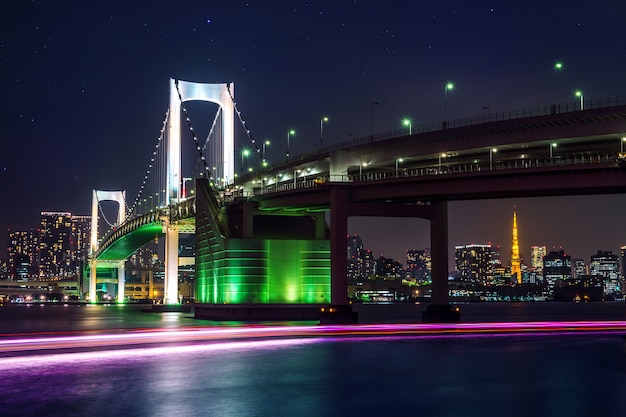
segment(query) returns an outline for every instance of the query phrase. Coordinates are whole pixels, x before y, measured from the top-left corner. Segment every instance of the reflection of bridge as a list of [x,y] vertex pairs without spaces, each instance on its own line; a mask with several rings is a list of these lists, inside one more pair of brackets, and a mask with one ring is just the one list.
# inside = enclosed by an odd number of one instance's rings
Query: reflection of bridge
[[[616,158],[626,136],[626,99],[597,104],[587,103],[584,111],[509,114],[507,118],[490,114],[488,120],[468,120],[461,126],[457,123],[424,129],[412,135],[401,134],[371,137],[323,149],[317,154],[298,157],[283,165],[266,168],[241,176],[233,186],[224,173],[221,177],[211,175],[212,162],[205,164],[205,171],[196,187],[196,199],[184,200],[178,194],[162,207],[155,205],[148,214],[131,216],[101,243],[94,255],[99,260],[117,261],[126,257],[143,244],[166,231],[195,225],[197,234],[196,263],[196,296],[201,303],[216,304],[232,303],[273,304],[280,303],[347,304],[345,244],[348,216],[391,216],[427,218],[431,221],[431,247],[433,262],[433,304],[447,304],[447,200],[582,194],[621,193],[626,189],[626,173],[617,167]],[[330,210],[330,230],[326,227],[323,212]],[[166,284],[166,290],[175,291],[175,285]],[[167,271],[175,277],[175,270],[165,267]],[[176,295],[166,297],[171,304]]]

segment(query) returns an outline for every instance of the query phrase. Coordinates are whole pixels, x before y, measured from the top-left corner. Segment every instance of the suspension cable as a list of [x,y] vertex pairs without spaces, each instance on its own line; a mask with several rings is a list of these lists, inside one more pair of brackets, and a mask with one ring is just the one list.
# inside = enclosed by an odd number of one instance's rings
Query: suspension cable
[[238,116],[240,122],[244,129],[254,148],[256,152],[257,156],[261,157],[261,149],[257,146],[256,141],[251,134],[251,130],[247,127],[246,122],[243,118],[238,108],[230,89],[230,85],[227,83],[226,85],[229,96],[234,107],[235,111]]
[[[166,112],[164,120],[160,132],[155,149],[149,163],[143,180],[141,185],[137,196],[134,201],[132,206],[128,209],[128,213],[132,215],[136,214],[135,211],[143,195],[146,185],[149,176],[153,167],[155,160],[158,151],[164,136],[165,131],[169,116],[169,107]],[[157,168],[161,168],[160,166]]]

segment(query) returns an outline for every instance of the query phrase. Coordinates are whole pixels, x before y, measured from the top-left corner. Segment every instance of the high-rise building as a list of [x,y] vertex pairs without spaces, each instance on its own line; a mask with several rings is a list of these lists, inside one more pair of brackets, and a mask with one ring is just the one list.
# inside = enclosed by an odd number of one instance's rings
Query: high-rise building
[[431,257],[429,248],[425,248],[420,250],[412,249],[414,250],[407,250],[407,271],[410,278],[414,278],[419,282],[424,282],[431,281]]
[[493,267],[491,262],[492,258],[492,251],[491,244],[471,244],[467,245],[455,246],[455,268],[457,277],[462,281],[474,282],[481,284],[489,283],[492,281]]
[[72,228],[70,245],[71,249],[71,275],[78,274],[80,273],[80,269],[86,261],[87,256],[89,252],[90,246],[91,215],[72,215]]
[[610,251],[604,251],[598,250],[596,255],[591,255],[590,270],[590,275],[594,276],[603,277],[604,293],[607,294],[621,293],[622,291],[619,278],[619,258]]
[[573,277],[578,279],[579,278],[583,276],[588,275],[587,265],[583,259],[574,259],[573,262]]
[[518,235],[517,218],[516,213],[514,210],[513,221],[512,238],[511,261],[511,281],[517,281],[518,285],[522,283],[521,262],[520,256]]
[[[28,279],[37,276],[37,271],[39,231],[31,229],[24,231],[8,231],[7,260],[8,266],[9,279],[16,279],[17,274],[16,270],[18,256],[20,267],[20,280]],[[24,260],[24,255],[28,259]]]
[[41,217],[39,247],[39,275],[40,279],[67,276],[71,270],[72,258],[71,238],[72,234],[72,222],[71,213],[65,212],[42,212]]
[[348,277],[356,279],[364,277],[364,270],[363,265],[364,261],[363,256],[364,253],[362,240],[360,236],[356,235],[349,235],[347,238],[347,270]]
[[572,276],[572,271],[571,256],[566,254],[562,249],[558,251],[551,251],[546,255],[544,256],[543,267],[544,280],[547,282],[549,289],[553,289],[554,286],[557,280],[571,280]]
[[547,252],[546,245],[532,245],[531,248],[531,265],[532,269],[537,275],[540,279],[543,275],[543,259]]

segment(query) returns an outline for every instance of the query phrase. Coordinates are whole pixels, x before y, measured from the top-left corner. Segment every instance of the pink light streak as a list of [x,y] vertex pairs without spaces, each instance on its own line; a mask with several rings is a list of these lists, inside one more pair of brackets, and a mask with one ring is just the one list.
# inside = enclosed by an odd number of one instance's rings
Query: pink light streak
[[352,337],[426,336],[447,336],[481,334],[551,334],[581,332],[626,332],[626,321],[588,321],[560,322],[515,322],[440,324],[373,324],[351,325],[291,326],[260,325],[241,327],[200,327],[181,329],[133,330],[126,333],[115,333],[63,336],[24,337],[0,339],[0,355],[7,356],[21,352],[28,352],[90,348],[111,349],[129,348],[141,345],[194,343],[197,348],[199,343],[210,344],[232,342],[239,339],[254,341],[266,339],[292,339]]

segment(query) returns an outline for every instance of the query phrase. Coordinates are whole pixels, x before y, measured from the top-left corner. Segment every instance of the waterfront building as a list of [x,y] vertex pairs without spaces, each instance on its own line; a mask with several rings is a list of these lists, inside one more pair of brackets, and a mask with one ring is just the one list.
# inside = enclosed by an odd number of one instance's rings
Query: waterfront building
[[403,268],[401,263],[390,258],[380,256],[375,262],[375,271],[374,275],[378,277],[399,277],[403,275]]
[[455,247],[455,271],[458,278],[462,281],[472,282],[480,284],[490,283],[492,281],[493,269],[491,261],[492,257],[491,244],[470,244],[466,245],[460,245]]
[[407,267],[408,277],[414,279],[418,282],[422,283],[431,281],[431,257],[429,248],[425,248],[420,250],[412,249],[414,250],[407,250],[407,259],[406,263]]
[[519,247],[517,220],[516,212],[514,210],[513,217],[512,242],[511,257],[511,282],[516,282],[520,285],[522,282],[521,263]]
[[571,280],[572,276],[572,271],[571,256],[566,254],[562,249],[558,251],[551,251],[546,255],[544,256],[543,267],[544,279],[547,284],[549,289],[552,289],[558,280]]
[[38,273],[39,279],[44,279],[73,277],[78,275],[88,253],[90,232],[91,216],[73,215],[68,212],[41,212],[41,218],[39,238],[39,252]]
[[38,250],[39,230],[29,229],[31,230],[14,231],[8,230],[7,249],[7,270],[9,279],[17,280],[17,271],[19,262],[19,270],[20,280],[26,280],[37,276],[38,267],[37,263],[38,259]]
[[547,249],[545,245],[532,245],[531,248],[531,265],[532,271],[534,271],[536,275],[538,280],[543,280],[543,258],[547,253]]
[[589,274],[587,266],[584,260],[579,258],[572,261],[573,265],[573,277],[575,278],[579,278],[585,275]]
[[363,273],[364,277],[369,277],[374,275],[375,273],[375,261],[374,256],[371,250],[367,249],[365,249],[363,255]]
[[360,236],[356,235],[347,236],[347,273],[349,278],[358,279],[364,276],[363,258],[364,252],[362,240]]
[[622,291],[619,278],[619,258],[610,251],[604,251],[598,250],[596,254],[591,256],[590,269],[590,275],[594,276],[601,277],[603,281],[604,290],[604,294],[610,294],[621,293]]

